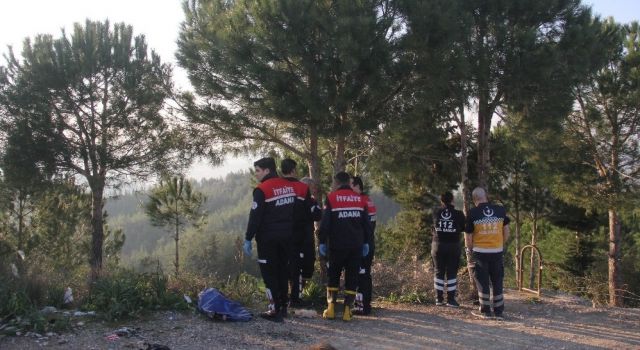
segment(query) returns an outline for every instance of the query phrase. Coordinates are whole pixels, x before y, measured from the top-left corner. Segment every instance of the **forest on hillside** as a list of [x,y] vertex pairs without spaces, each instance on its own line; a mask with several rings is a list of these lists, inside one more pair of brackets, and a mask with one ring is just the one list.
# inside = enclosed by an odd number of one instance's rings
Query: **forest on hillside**
[[[246,172],[228,174],[224,179],[203,179],[194,182],[194,189],[207,197],[202,209],[206,213],[205,224],[200,227],[187,229],[183,237],[181,249],[183,259],[182,263],[188,272],[199,274],[216,274],[226,276],[240,273],[245,266],[229,266],[231,262],[237,262],[241,256],[238,243],[244,240],[252,192],[252,175]],[[122,264],[141,270],[152,268],[159,262],[165,271],[171,271],[173,264],[173,237],[170,230],[153,226],[144,211],[143,204],[148,201],[148,191],[125,192],[108,201],[105,210],[108,214],[110,227],[123,232],[125,238],[121,253]],[[385,225],[392,220],[400,209],[399,205],[378,190],[375,190],[369,194],[376,205],[380,224]],[[250,272],[257,275],[256,266],[250,266]]]
[[[525,270],[524,286],[535,288],[536,259],[520,252],[529,243],[540,249],[543,260],[542,288],[563,290],[612,306],[640,306],[640,24],[600,18],[579,0],[331,0],[268,0],[261,1],[185,0],[175,56],[192,84],[187,89],[175,86],[172,69],[129,24],[87,20],[59,33],[34,33],[20,49],[11,49],[0,67],[0,296],[0,320],[14,320],[47,304],[59,305],[68,286],[76,291],[76,303],[87,309],[104,310],[115,317],[150,308],[183,306],[181,294],[196,295],[200,287],[215,284],[241,300],[253,300],[261,287],[255,263],[241,255],[241,246],[254,180],[250,173],[231,174],[224,179],[192,181],[183,176],[191,162],[204,158],[217,165],[226,156],[293,158],[299,163],[299,176],[308,176],[320,185],[315,197],[322,200],[331,187],[332,175],[342,170],[362,177],[385,216],[376,233],[377,294],[382,299],[419,302],[433,297],[430,275],[431,214],[442,192],[455,191],[457,207],[468,213],[472,188],[486,188],[492,201],[507,208],[512,234],[505,253],[506,285],[516,287],[515,270]],[[133,183],[145,183],[145,191],[112,196]]]

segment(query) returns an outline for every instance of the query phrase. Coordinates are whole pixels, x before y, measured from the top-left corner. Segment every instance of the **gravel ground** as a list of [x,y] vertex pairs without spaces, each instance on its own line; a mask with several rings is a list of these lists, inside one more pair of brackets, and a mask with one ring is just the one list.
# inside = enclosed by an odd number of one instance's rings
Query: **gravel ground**
[[[119,324],[109,324],[96,321],[77,326],[69,333],[38,336],[32,334],[0,339],[0,349],[149,349],[158,344],[175,349],[305,349],[321,343],[331,344],[335,349],[467,349],[480,348],[511,349],[640,349],[640,309],[593,308],[580,299],[568,296],[545,296],[536,302],[528,295],[509,290],[506,294],[505,321],[475,319],[471,314],[472,305],[464,305],[458,309],[425,305],[392,304],[378,303],[372,316],[360,317],[349,323],[338,320],[330,321],[317,318],[290,316],[282,325],[257,318],[247,323],[217,322],[210,321],[199,315],[190,313],[159,312],[142,319]],[[131,332],[115,339],[106,338],[121,327],[127,327]]]

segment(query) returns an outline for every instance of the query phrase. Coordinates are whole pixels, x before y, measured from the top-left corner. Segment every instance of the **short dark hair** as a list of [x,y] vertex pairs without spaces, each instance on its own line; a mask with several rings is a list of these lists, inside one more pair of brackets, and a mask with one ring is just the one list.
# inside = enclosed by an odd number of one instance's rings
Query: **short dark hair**
[[283,175],[284,174],[290,174],[294,171],[295,171],[297,164],[295,160],[288,158],[286,158],[281,161],[280,165],[280,169]]
[[440,195],[440,201],[446,204],[451,204],[453,200],[453,194],[449,191],[447,191]]
[[339,172],[334,175],[334,179],[336,182],[338,184],[342,186],[345,185],[349,185],[350,183],[351,176],[348,173],[344,172]]
[[352,182],[354,186],[358,186],[362,192],[363,190],[364,192],[364,185],[362,179],[358,176],[353,176],[352,178]]
[[272,174],[277,174],[276,169],[276,165],[275,160],[271,157],[265,157],[258,160],[253,163],[254,167],[258,167],[262,169],[269,169]]

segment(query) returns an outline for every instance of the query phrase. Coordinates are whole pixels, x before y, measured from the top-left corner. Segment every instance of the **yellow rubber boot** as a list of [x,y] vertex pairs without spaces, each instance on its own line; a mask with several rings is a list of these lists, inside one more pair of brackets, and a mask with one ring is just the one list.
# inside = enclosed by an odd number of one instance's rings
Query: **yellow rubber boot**
[[356,295],[356,291],[350,290],[345,290],[344,308],[343,317],[343,321],[351,321],[353,316],[352,312],[353,304]]
[[326,319],[335,319],[335,310],[336,294],[338,290],[338,288],[334,287],[327,287],[327,309],[324,310],[323,314],[323,318]]
[[343,321],[351,321],[352,319],[352,312],[350,307],[346,305],[344,307],[343,317]]
[[329,303],[327,309],[326,308],[323,312],[323,318],[332,320],[335,319],[335,303]]

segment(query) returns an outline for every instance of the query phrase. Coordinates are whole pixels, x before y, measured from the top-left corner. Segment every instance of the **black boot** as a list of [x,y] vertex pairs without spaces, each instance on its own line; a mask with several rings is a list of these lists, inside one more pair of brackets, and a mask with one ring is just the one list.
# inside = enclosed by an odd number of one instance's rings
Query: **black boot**
[[435,305],[438,306],[443,306],[445,305],[444,300],[444,295],[443,291],[439,290],[436,290],[436,301]]
[[272,304],[270,304],[268,310],[264,312],[260,313],[260,317],[261,317],[267,320],[275,322],[283,322],[283,319],[280,310],[279,306],[276,306]]
[[456,308],[460,306],[458,302],[456,301],[455,296],[456,292],[454,291],[448,291],[447,294],[447,306]]

